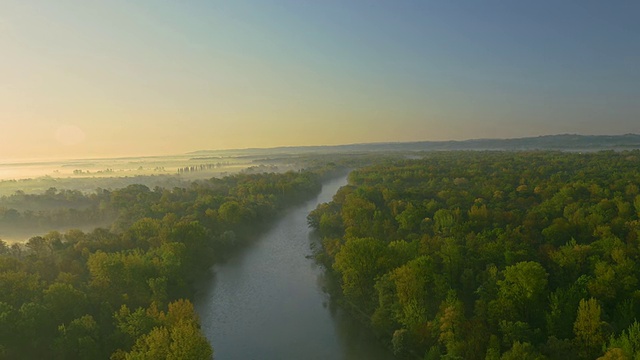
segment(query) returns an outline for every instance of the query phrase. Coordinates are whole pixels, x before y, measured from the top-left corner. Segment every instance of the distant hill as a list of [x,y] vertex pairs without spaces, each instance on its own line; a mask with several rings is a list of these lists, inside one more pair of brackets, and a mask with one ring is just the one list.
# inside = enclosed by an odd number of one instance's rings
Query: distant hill
[[636,134],[614,135],[587,135],[561,134],[544,136],[504,139],[475,139],[460,141],[432,141],[410,142],[372,143],[328,146],[312,146],[240,149],[236,150],[206,150],[196,151],[188,154],[199,156],[218,154],[240,156],[244,155],[249,156],[261,154],[292,154],[315,153],[329,153],[395,151],[432,151],[455,150],[548,150],[571,151],[582,151],[587,152],[605,150],[623,150],[640,149],[640,135]]

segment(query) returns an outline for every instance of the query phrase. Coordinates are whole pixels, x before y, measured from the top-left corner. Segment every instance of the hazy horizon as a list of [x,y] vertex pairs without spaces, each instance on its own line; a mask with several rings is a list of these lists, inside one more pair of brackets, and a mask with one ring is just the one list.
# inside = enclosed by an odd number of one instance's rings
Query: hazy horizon
[[542,134],[533,136],[511,137],[491,137],[456,139],[430,140],[400,141],[387,141],[329,144],[289,145],[280,145],[268,147],[219,148],[206,148],[194,149],[183,152],[170,152],[150,154],[126,154],[110,156],[109,155],[89,157],[84,157],[80,154],[76,156],[64,157],[1,158],[0,156],[0,165],[24,164],[35,165],[44,165],[58,162],[81,161],[89,161],[94,160],[98,161],[109,160],[139,159],[143,158],[148,159],[174,157],[197,156],[201,153],[213,153],[217,152],[228,153],[258,150],[263,150],[267,152],[271,150],[284,149],[321,148],[344,147],[365,145],[403,144],[420,143],[438,143],[457,142],[462,143],[476,141],[491,141],[532,139],[545,137],[568,136],[592,136],[617,137],[629,135],[640,136],[640,133],[598,134],[558,133],[556,134]]
[[640,4],[633,2],[604,3],[591,0],[574,4],[551,2],[348,2],[310,2],[241,0],[232,2],[200,1],[185,3],[154,1],[91,3],[75,0],[58,2],[10,0],[0,3],[0,77],[3,83],[0,89],[0,159],[68,159],[181,154],[199,150],[316,146],[389,142],[437,141],[488,138],[514,138],[569,133],[589,135],[640,133],[640,107],[635,103],[640,96],[640,24],[635,20]]

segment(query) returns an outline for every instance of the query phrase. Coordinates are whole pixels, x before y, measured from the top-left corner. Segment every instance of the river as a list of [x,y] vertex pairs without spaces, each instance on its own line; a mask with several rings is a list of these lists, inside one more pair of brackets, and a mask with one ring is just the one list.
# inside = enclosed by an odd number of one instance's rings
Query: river
[[379,343],[365,326],[329,304],[329,296],[322,291],[323,270],[305,256],[311,255],[311,244],[314,240],[307,225],[306,217],[318,204],[330,201],[339,188],[347,183],[346,176],[325,183],[320,194],[314,199],[289,210],[274,225],[242,251],[224,263],[214,266],[211,278],[201,285],[195,299],[195,306],[200,318],[203,331],[213,346],[215,360],[253,359],[257,360],[316,359],[342,359],[346,360],[365,359],[380,360],[393,358],[386,348]]

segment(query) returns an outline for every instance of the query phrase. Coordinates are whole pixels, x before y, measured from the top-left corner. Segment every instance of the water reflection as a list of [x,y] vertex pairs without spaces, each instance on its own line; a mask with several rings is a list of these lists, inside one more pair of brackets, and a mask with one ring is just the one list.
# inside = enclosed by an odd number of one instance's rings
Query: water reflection
[[290,211],[269,230],[247,248],[225,263],[213,268],[215,274],[202,288],[195,300],[205,334],[213,345],[216,359],[374,359],[391,359],[392,357],[384,347],[379,344],[367,329],[331,304],[328,295],[322,291],[326,283],[321,269],[307,256],[311,254],[309,231],[305,216],[320,203],[330,201],[334,193],[347,182],[345,177],[327,183],[316,199]]

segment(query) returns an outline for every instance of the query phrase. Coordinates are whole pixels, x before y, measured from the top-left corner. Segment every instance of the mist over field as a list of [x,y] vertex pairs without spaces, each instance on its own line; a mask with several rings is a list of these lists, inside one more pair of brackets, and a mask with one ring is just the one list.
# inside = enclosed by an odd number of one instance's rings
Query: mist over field
[[[226,176],[238,173],[285,172],[299,169],[300,165],[295,159],[288,161],[284,159],[270,161],[259,154],[248,156],[239,156],[231,154],[218,155],[214,152],[206,152],[206,156],[190,154],[171,156],[105,159],[83,159],[30,162],[25,163],[19,162],[0,164],[0,238],[10,243],[23,242],[36,235],[43,235],[51,231],[65,232],[71,229],[90,231],[97,227],[109,228],[115,219],[115,215],[101,216],[98,219],[79,215],[100,204],[88,199],[80,199],[75,202],[74,196],[92,196],[105,190],[114,190],[137,184],[144,185],[150,189],[163,188],[185,187],[194,181]],[[44,213],[48,214],[49,219],[42,219]],[[45,195],[40,198],[31,195]],[[28,217],[39,217],[34,220]]]
[[[109,228],[115,216],[93,219],[71,219],[63,211],[83,211],[98,204],[65,202],[51,198],[42,203],[29,203],[24,195],[53,193],[59,191],[78,192],[88,196],[104,190],[124,188],[130,185],[141,184],[150,189],[184,187],[195,181],[227,176],[237,173],[252,173],[298,171],[309,165],[312,158],[319,160],[343,156],[375,156],[379,154],[395,154],[400,157],[413,158],[424,157],[427,151],[496,151],[526,151],[553,150],[577,152],[592,152],[606,150],[618,151],[640,149],[640,135],[628,134],[617,136],[595,136],[563,135],[510,139],[485,139],[461,141],[356,144],[333,146],[287,147],[262,149],[212,150],[199,150],[184,154],[166,156],[59,160],[28,162],[17,161],[0,164],[0,239],[10,242],[23,242],[36,235],[43,235],[50,231],[64,232],[76,228],[87,232],[97,227]],[[44,211],[57,211],[58,223],[54,220],[34,222],[24,219],[25,211],[27,216]],[[22,221],[15,215],[14,210],[21,213]]]

